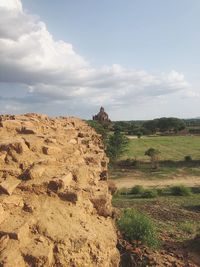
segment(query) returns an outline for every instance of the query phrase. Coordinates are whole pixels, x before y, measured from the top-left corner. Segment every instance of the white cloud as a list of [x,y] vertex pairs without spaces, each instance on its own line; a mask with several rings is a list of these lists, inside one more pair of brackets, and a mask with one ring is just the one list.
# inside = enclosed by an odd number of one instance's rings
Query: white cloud
[[1,0],[0,4],[0,8],[11,10],[11,11],[16,10],[21,12],[22,10],[22,5],[20,0]]
[[[75,52],[71,44],[61,41],[55,41],[47,29],[46,24],[35,17],[24,12],[20,0],[0,0],[0,83],[8,84],[13,83],[17,85],[21,84],[26,85],[28,94],[22,98],[16,98],[11,100],[25,105],[27,100],[31,106],[31,98],[34,104],[41,101],[44,98],[51,102],[59,103],[63,101],[78,101],[80,109],[85,104],[102,105],[106,104],[115,106],[128,105],[141,101],[148,98],[163,96],[181,91],[186,93],[189,89],[189,85],[185,80],[184,75],[174,70],[168,73],[152,74],[142,70],[142,71],[127,69],[119,65],[105,66],[99,69],[92,68],[86,60]],[[6,103],[7,107],[11,104]]]

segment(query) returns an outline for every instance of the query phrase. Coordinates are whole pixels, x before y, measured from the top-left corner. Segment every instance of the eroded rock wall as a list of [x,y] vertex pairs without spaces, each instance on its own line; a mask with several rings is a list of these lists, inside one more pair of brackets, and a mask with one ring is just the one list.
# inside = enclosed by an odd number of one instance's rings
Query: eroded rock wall
[[104,267],[118,266],[119,256],[116,246],[117,239],[114,225],[112,219],[111,195],[108,191],[107,181],[107,159],[104,152],[100,136],[92,129],[79,119],[62,117],[53,119],[43,115],[27,114],[18,116],[0,116],[0,266],[7,267],[28,266],[91,267],[95,266]]

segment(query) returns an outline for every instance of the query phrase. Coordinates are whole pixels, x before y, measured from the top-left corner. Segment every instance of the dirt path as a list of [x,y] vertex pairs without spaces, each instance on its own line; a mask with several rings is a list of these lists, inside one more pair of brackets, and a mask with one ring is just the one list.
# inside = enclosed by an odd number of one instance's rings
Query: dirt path
[[113,180],[118,188],[122,188],[124,187],[128,188],[132,187],[136,185],[141,185],[145,187],[165,187],[174,185],[178,185],[193,186],[200,186],[200,177],[194,176],[187,176],[183,177],[175,177],[168,179],[151,179],[135,177],[126,177]]

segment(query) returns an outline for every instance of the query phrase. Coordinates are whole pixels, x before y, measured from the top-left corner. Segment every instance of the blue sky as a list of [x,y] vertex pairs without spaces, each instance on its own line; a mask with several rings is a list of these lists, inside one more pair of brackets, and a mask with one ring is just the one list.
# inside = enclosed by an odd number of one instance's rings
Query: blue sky
[[64,0],[53,1],[45,0],[0,0],[0,23],[0,54],[2,58],[0,65],[0,89],[1,113],[39,112],[54,115],[73,115],[85,118],[89,118],[103,105],[109,113],[112,119],[149,119],[162,116],[195,117],[200,115],[199,103],[200,97],[200,55],[199,51],[200,43],[200,0],[170,0],[166,1],[156,0],[127,0],[123,1],[119,0],[83,0],[72,1]]
[[47,0],[24,0],[24,5],[29,11],[39,15],[47,24],[49,29],[53,34],[55,38],[64,40],[73,44],[77,51],[88,59],[95,65],[111,64],[115,63],[130,67],[159,71],[167,71],[173,68],[178,68],[183,71],[185,70],[190,71],[190,67],[196,67],[200,66],[200,54],[195,53],[200,45],[200,21],[199,17],[200,5],[199,0],[170,0],[166,1],[158,0],[125,0],[104,0],[100,1],[94,0],[77,1],[61,0],[51,3]]

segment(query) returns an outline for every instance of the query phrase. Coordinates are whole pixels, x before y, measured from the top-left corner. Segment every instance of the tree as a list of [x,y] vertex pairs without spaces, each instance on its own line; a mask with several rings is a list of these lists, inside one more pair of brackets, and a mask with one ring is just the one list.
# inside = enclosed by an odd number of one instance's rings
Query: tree
[[108,140],[107,149],[106,151],[108,156],[110,159],[111,163],[117,162],[115,161],[126,151],[129,140],[128,139],[125,135],[118,130],[116,130],[113,135],[110,136]]
[[163,117],[165,118],[161,118],[157,120],[157,127],[159,128],[160,132],[172,132],[177,133],[179,131],[184,129],[185,128],[185,124],[183,120],[176,118],[167,118]]
[[107,141],[108,137],[108,127],[105,125],[103,125],[97,121],[93,120],[89,120],[88,122],[87,120],[88,125],[95,129],[96,132],[102,136],[102,139],[105,146],[106,146]]
[[149,120],[151,121],[146,121],[143,125],[144,129],[150,133],[151,134],[155,134],[157,130],[157,120]]
[[113,128],[114,131],[127,132],[127,130],[129,126],[129,122],[123,121],[116,121],[115,123],[114,121]]
[[145,155],[150,157],[151,161],[151,165],[152,169],[157,169],[159,165],[159,157],[160,151],[156,149],[152,148],[149,148],[145,153]]
[[137,132],[137,137],[139,140],[142,136],[142,132]]

